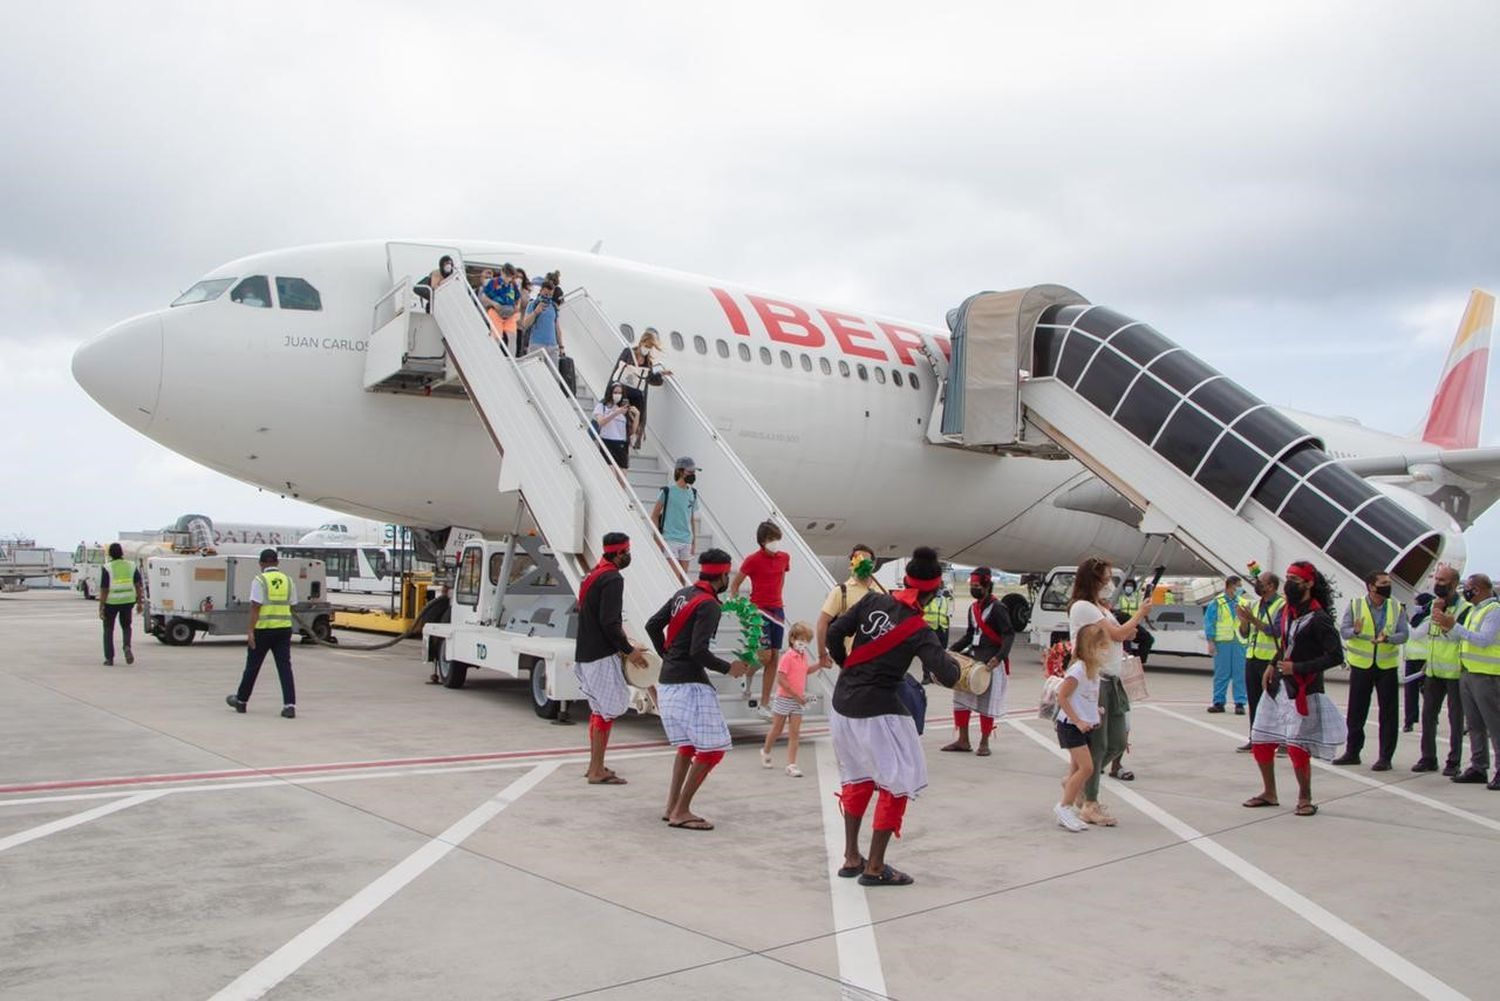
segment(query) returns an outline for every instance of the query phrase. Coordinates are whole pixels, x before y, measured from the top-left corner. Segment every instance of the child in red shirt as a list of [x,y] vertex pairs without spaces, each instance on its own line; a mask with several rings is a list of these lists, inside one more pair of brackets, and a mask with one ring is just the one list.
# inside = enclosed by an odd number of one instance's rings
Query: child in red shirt
[[[763,614],[761,651],[758,659],[763,673],[762,690],[759,706],[760,715],[769,719],[772,714],[770,706],[776,664],[784,639],[785,616],[783,604],[783,583],[790,566],[790,556],[779,549],[782,533],[774,522],[766,521],[758,525],[756,540],[760,549],[746,557],[730,585],[731,596],[737,596],[742,583],[748,578],[751,583],[750,600]],[[747,678],[747,689],[751,682]]]
[[776,692],[771,702],[772,724],[761,752],[762,766],[768,769],[772,767],[771,750],[785,726],[788,733],[788,763],[785,770],[789,777],[802,777],[803,773],[797,765],[800,727],[806,701],[806,680],[809,673],[819,669],[816,658],[811,654],[809,645],[814,632],[809,624],[799,621],[790,628],[791,647],[780,659],[775,676]]

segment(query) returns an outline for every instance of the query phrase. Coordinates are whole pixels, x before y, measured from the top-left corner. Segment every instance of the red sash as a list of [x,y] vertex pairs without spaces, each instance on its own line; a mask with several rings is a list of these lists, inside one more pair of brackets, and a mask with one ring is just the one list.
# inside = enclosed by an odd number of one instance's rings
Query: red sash
[[602,560],[595,567],[581,582],[578,590],[577,601],[581,609],[584,602],[589,588],[602,576],[609,571],[617,569],[613,563],[607,560]]
[[890,651],[928,627],[924,618],[920,615],[912,615],[882,635],[853,649],[846,657],[842,666],[846,669],[867,662]]
[[[992,643],[1003,650],[1004,644],[1003,636],[999,633],[987,622],[986,615],[990,603],[986,603],[982,612],[976,612],[977,604],[971,605],[970,614],[980,632]],[[1008,657],[1003,660],[1004,673],[1008,676],[1010,672],[1010,663]]]
[[666,644],[669,649],[680,631],[687,623],[699,605],[709,601],[717,601],[717,597],[709,584],[699,581],[694,586],[701,591],[698,595],[687,601],[679,611],[671,617],[666,630]]
[[[1314,676],[1310,675],[1298,675],[1294,674],[1286,679],[1289,688],[1294,681],[1296,688],[1294,697],[1295,707],[1300,716],[1308,716],[1310,711],[1307,699],[1308,689]],[[1283,607],[1281,615],[1280,659],[1290,659],[1290,633],[1289,628],[1293,621],[1291,616],[1292,608],[1289,603]],[[1322,608],[1321,604],[1313,599],[1305,615]]]

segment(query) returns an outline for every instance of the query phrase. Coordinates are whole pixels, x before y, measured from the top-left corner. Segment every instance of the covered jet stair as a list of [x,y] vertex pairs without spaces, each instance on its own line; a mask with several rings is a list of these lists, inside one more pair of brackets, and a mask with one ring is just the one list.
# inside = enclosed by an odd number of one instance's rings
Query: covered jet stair
[[[572,592],[598,560],[601,538],[608,531],[625,531],[633,538],[631,566],[624,574],[624,616],[628,633],[645,644],[644,622],[688,579],[668,557],[650,512],[678,456],[691,456],[703,471],[695,485],[699,493],[699,551],[714,545],[732,554],[736,565],[756,547],[755,530],[764,519],[776,522],[783,532],[782,547],[792,557],[784,595],[788,609],[816,609],[834,584],[826,569],[674,376],[652,390],[645,448],[632,454],[629,471],[621,471],[599,445],[590,422],[594,388],[602,389],[626,340],[584,289],[568,295],[560,315],[568,350],[577,367],[578,396],[566,389],[551,358],[537,351],[516,360],[498,345],[469,282],[450,279],[433,292],[430,314],[404,305],[410,279],[399,280],[377,309],[366,369],[367,390],[469,396],[502,458],[498,494],[518,493]],[[728,721],[758,720],[748,702],[759,697],[761,679],[757,673],[748,692],[744,679],[714,678]],[[545,682],[549,699],[580,698],[570,670],[550,672]],[[818,672],[809,679],[809,694],[823,701],[808,708],[811,714],[825,711],[832,688],[831,672]],[[728,614],[716,644],[722,657],[739,648],[741,629]],[[462,275],[464,264],[456,251],[450,251]]]
[[933,444],[1009,454],[1037,454],[1059,446],[1124,497],[1137,512],[1143,534],[1174,539],[1221,573],[1239,573],[1252,560],[1269,569],[1303,558],[1316,561],[1344,595],[1362,593],[1364,573],[1386,569],[1402,588],[1415,589],[1441,556],[1442,536],[1327,454],[1317,438],[1149,326],[1087,301],[1068,288],[1050,285],[970,296],[950,317],[954,348],[941,399],[941,430],[928,435]]

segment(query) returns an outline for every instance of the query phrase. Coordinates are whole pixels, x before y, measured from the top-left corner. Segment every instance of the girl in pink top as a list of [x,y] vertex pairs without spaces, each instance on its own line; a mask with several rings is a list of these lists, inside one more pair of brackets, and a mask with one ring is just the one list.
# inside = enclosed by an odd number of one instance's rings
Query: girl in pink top
[[808,623],[799,620],[789,629],[790,647],[781,657],[777,669],[774,694],[771,701],[772,723],[761,752],[762,766],[767,769],[772,768],[771,750],[785,726],[788,733],[788,763],[785,770],[789,777],[802,777],[803,773],[796,763],[801,722],[806,702],[806,682],[809,672],[819,669],[809,647],[814,632]]

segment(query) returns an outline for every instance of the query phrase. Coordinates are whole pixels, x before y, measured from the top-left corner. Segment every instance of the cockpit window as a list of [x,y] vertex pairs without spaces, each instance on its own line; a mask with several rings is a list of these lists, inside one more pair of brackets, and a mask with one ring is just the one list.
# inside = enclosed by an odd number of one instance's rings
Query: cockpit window
[[225,278],[206,279],[196,283],[171,302],[170,306],[176,306],[211,301],[217,298],[236,280],[231,277]]
[[260,308],[271,308],[269,283],[265,275],[255,275],[243,279],[235,286],[230,295],[232,301],[243,305]]
[[308,282],[302,278],[277,276],[276,280],[277,296],[280,307],[284,309],[317,311],[321,309],[321,300],[319,292]]

